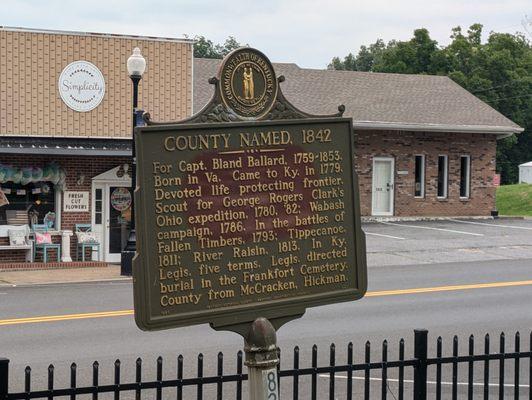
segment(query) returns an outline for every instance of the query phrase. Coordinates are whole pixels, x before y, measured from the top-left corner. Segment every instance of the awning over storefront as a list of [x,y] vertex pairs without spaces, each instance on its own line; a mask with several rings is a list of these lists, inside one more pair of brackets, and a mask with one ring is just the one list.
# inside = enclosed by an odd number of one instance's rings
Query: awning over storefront
[[0,153],[9,154],[32,154],[55,155],[103,156],[131,156],[131,140],[127,139],[97,139],[75,138],[68,138],[46,137],[42,138],[36,137],[22,137],[18,136],[8,137],[0,137]]

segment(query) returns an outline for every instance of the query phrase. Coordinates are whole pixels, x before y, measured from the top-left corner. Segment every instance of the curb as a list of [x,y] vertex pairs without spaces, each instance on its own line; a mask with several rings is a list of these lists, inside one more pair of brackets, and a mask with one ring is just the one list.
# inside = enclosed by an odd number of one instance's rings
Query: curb
[[435,216],[395,217],[392,216],[388,217],[384,217],[368,216],[366,217],[361,217],[361,222],[364,223],[395,222],[403,222],[432,221],[443,221],[462,220],[466,221],[469,220],[475,221],[476,220],[524,220],[529,219],[521,216],[500,216],[496,218],[489,216],[453,216],[439,217]]
[[73,284],[78,284],[106,282],[115,282],[132,281],[132,277],[121,277],[119,278],[96,279],[67,281],[47,282],[29,283],[25,282],[21,283],[16,283],[4,282],[0,283],[0,288],[4,287],[19,287],[42,286],[58,285]]

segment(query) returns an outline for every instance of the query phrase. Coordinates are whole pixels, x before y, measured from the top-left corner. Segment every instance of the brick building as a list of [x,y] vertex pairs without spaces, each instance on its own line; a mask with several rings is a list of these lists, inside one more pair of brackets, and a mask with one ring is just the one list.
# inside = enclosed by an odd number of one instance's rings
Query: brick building
[[[361,210],[363,216],[488,216],[495,207],[495,188],[493,183],[497,140],[524,130],[445,76],[395,74],[304,69],[294,64],[274,63],[277,76],[284,75],[286,79],[281,85],[284,95],[299,109],[314,114],[333,114],[341,103],[346,107],[344,116],[353,117],[356,149],[355,162],[360,184]],[[211,98],[214,89],[208,83],[209,78],[216,75],[220,60],[194,59],[194,113],[198,112]]]
[[[192,40],[34,30],[0,27],[0,186],[8,205],[0,198],[0,250],[0,263],[24,262],[29,255],[26,249],[14,249],[9,244],[8,230],[15,226],[47,223],[54,243],[64,243],[63,233],[75,230],[75,224],[90,224],[101,244],[101,255],[93,252],[92,259],[108,262],[120,262],[120,254],[129,233],[131,188],[131,175],[132,87],[125,63],[135,47],[139,47],[147,61],[147,69],[140,84],[139,107],[149,104],[149,111],[157,120],[177,120],[190,116],[192,105],[192,73],[193,63]],[[69,247],[72,259],[76,260],[77,235],[71,235]],[[56,261],[56,252],[52,249],[48,259]]]

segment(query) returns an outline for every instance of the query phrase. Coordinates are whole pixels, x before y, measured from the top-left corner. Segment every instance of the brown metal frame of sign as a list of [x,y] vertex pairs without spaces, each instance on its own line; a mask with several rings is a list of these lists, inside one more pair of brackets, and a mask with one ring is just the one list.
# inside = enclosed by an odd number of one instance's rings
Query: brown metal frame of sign
[[[358,184],[354,161],[354,138],[351,118],[342,118],[344,107],[340,105],[338,114],[327,116],[313,116],[298,109],[286,100],[280,88],[276,89],[276,95],[267,111],[261,110],[262,115],[253,121],[248,117],[243,117],[233,110],[222,100],[224,96],[220,87],[220,78],[211,78],[209,82],[215,85],[215,92],[213,98],[198,114],[177,123],[155,123],[150,120],[149,114],[145,114],[146,127],[136,127],[135,134],[139,171],[135,196],[137,228],[137,253],[133,262],[135,318],[137,325],[143,330],[156,330],[205,323],[210,323],[214,329],[230,330],[245,335],[251,323],[259,317],[268,318],[274,327],[278,328],[283,324],[302,315],[307,307],[355,300],[364,296],[367,288],[367,277],[365,235],[361,228]],[[245,304],[170,315],[150,315],[150,284],[147,270],[150,266],[148,259],[148,243],[152,238],[146,224],[150,204],[146,202],[143,184],[146,180],[147,171],[142,168],[146,151],[145,140],[149,135],[155,135],[166,132],[185,132],[188,136],[212,130],[236,127],[256,128],[296,125],[323,125],[325,124],[338,124],[348,131],[350,147],[348,152],[350,159],[343,162],[351,167],[351,187],[353,211],[353,233],[355,241],[355,258],[353,268],[347,271],[356,274],[356,287],[322,293],[289,298],[261,301],[255,301]],[[283,76],[276,79],[276,84],[285,81]],[[226,62],[232,54],[243,50],[239,49],[228,56]],[[223,75],[223,63],[219,75]]]
[[135,307],[137,324],[145,330],[160,329],[204,323],[209,322],[215,328],[224,327],[246,323],[246,327],[259,316],[268,318],[275,327],[276,321],[281,324],[303,314],[307,307],[360,299],[366,291],[366,281],[365,238],[360,225],[360,212],[358,198],[358,186],[357,177],[354,171],[354,139],[351,118],[320,118],[314,119],[233,123],[230,127],[264,127],[297,125],[302,124],[306,126],[317,124],[321,126],[328,123],[345,124],[349,133],[351,146],[348,153],[351,157],[348,163],[352,168],[351,181],[348,185],[353,188],[351,201],[354,208],[354,218],[353,222],[356,254],[353,269],[357,274],[356,279],[357,287],[340,291],[327,292],[299,297],[251,303],[229,307],[201,310],[196,312],[166,316],[150,316],[148,310],[151,299],[149,294],[151,286],[145,269],[151,267],[148,258],[148,243],[150,239],[146,225],[149,205],[145,200],[142,182],[144,182],[147,174],[142,164],[146,147],[144,142],[147,135],[168,132],[185,132],[189,135],[220,128],[220,124],[184,124],[142,127],[137,129],[136,141],[139,170],[138,175],[139,186],[135,193],[135,202],[137,206],[137,255],[134,261],[134,269]]

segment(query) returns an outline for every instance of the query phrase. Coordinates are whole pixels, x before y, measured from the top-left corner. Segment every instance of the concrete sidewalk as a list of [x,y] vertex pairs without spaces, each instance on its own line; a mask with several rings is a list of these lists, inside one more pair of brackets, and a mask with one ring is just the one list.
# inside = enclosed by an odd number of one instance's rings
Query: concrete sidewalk
[[0,271],[0,286],[15,286],[62,283],[72,283],[89,282],[119,280],[130,280],[132,277],[124,277],[120,275],[120,265],[110,265],[109,267],[87,268],[56,269],[44,270],[10,271]]

